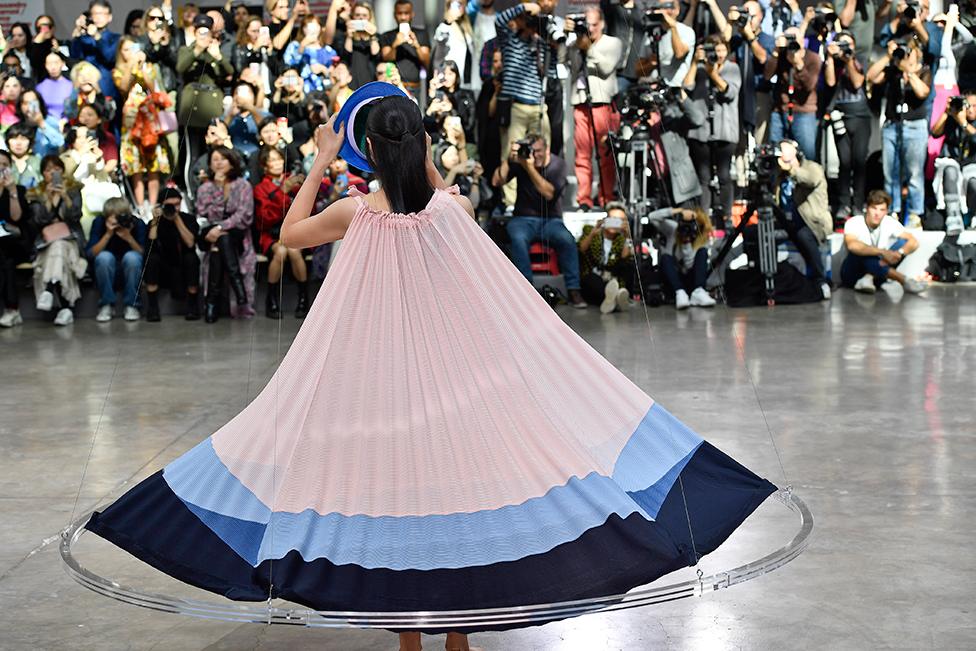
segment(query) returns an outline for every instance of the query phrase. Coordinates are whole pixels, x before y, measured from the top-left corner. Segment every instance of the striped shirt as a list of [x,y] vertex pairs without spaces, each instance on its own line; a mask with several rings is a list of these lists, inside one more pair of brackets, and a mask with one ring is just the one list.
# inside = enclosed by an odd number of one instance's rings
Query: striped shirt
[[[507,24],[525,12],[524,5],[519,4],[496,15],[496,38],[502,52],[503,62],[501,96],[523,104],[538,105],[544,102],[540,71],[543,64],[545,42],[537,36],[525,41]],[[555,50],[550,50],[548,75],[551,83],[558,83],[556,54]]]

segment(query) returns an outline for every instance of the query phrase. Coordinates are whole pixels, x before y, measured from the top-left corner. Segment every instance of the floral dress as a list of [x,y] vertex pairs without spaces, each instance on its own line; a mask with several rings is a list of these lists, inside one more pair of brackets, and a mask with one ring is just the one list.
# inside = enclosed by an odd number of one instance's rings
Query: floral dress
[[[140,71],[133,72],[133,82],[122,108],[121,127],[120,166],[127,176],[145,173],[158,173],[166,175],[172,172],[171,156],[165,137],[160,135],[154,147],[143,147],[133,134],[140,108],[145,103],[160,95],[154,90],[161,86],[159,82],[159,64],[152,64],[150,73],[147,77]],[[117,68],[112,74],[117,86],[122,73]]]
[[[226,197],[222,189],[211,181],[205,182],[198,190],[196,208],[198,217],[205,218],[209,224],[219,224],[225,232],[236,228],[244,233],[242,240],[243,249],[238,256],[242,278],[248,300],[247,305],[238,305],[231,300],[230,310],[232,318],[249,318],[254,316],[255,271],[257,262],[251,232],[254,216],[253,187],[242,177],[231,182]],[[206,249],[202,265],[202,273],[201,286],[207,288],[210,250]]]

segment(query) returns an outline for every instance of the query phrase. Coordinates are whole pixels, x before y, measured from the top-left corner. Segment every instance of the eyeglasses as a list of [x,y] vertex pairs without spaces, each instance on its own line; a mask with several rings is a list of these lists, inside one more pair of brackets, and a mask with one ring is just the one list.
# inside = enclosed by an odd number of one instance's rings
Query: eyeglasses
[[53,23],[47,22],[41,22],[43,23],[38,23],[36,26],[38,29],[46,27],[49,28],[53,27]]
[[147,17],[147,21],[150,22],[156,22],[163,21],[164,17],[160,15],[151,15]]

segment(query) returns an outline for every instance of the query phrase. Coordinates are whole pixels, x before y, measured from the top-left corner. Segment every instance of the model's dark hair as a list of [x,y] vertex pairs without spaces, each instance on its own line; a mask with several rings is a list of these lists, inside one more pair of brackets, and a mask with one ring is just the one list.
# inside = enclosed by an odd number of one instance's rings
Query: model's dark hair
[[412,100],[402,96],[389,96],[373,103],[366,121],[365,136],[369,143],[364,143],[361,148],[372,166],[388,200],[392,211],[404,213],[421,211],[429,202],[434,190],[427,176],[426,159],[427,154],[426,135],[420,110]]

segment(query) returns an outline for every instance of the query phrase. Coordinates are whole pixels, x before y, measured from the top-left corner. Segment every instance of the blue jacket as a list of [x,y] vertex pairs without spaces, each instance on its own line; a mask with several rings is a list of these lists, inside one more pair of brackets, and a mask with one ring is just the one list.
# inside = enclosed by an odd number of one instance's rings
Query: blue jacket
[[112,76],[112,71],[114,67],[117,49],[121,36],[117,33],[106,30],[101,33],[101,38],[97,40],[87,34],[82,35],[70,41],[69,53],[72,58],[87,61],[96,66],[102,74],[100,85],[102,93],[113,98],[119,97]]

